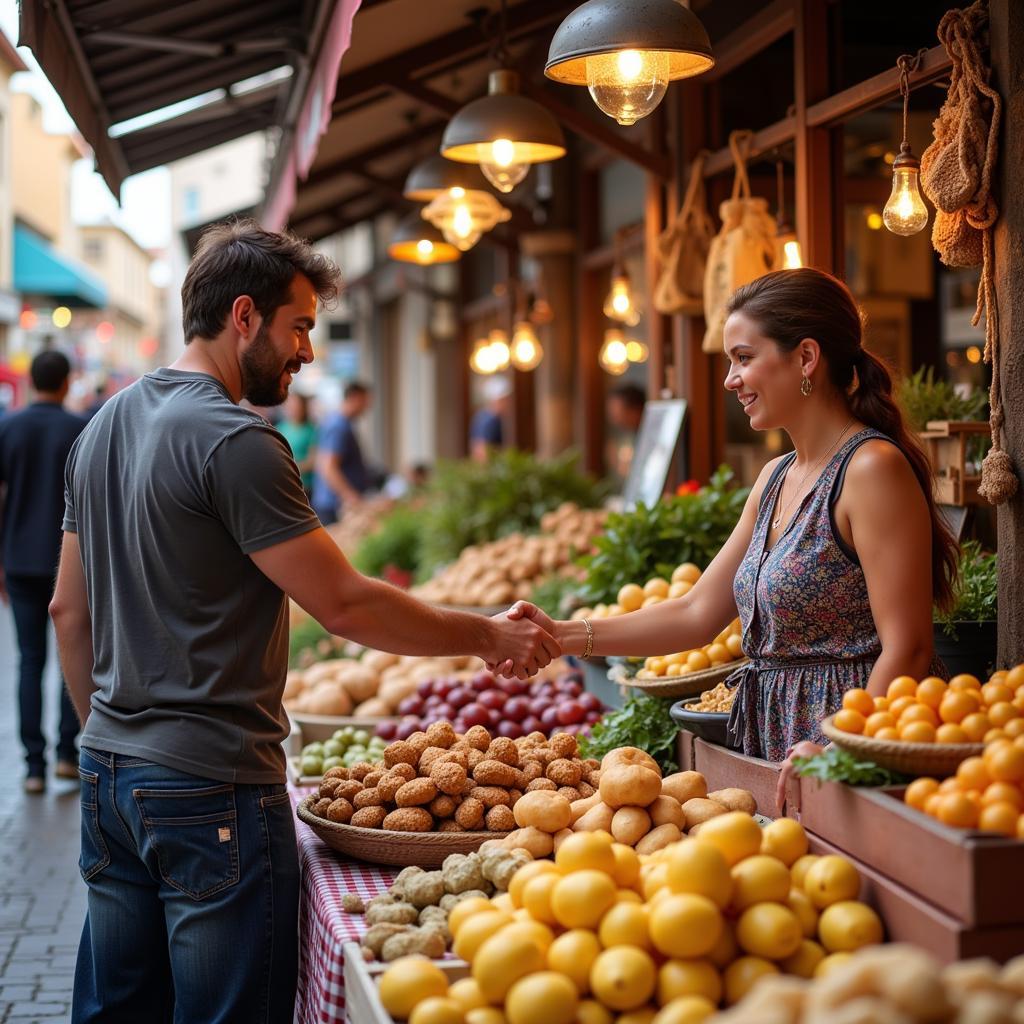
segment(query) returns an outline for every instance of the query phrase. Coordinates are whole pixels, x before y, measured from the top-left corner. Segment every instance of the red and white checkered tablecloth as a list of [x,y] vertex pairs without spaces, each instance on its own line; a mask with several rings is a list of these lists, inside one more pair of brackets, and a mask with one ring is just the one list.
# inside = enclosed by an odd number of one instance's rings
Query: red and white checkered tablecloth
[[[398,873],[394,870],[350,860],[327,846],[302,821],[295,820],[301,873],[299,971],[295,1019],[300,1024],[344,1024],[345,1010],[343,943],[360,939],[367,929],[363,916],[346,913],[341,904],[341,896],[355,892],[365,901],[386,891]],[[297,805],[313,788],[289,786],[293,805]]]

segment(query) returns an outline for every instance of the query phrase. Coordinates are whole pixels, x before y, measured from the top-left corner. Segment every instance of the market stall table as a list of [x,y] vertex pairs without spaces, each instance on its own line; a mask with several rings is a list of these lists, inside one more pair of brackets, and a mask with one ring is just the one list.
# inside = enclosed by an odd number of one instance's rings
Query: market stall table
[[[398,873],[394,870],[349,860],[329,848],[304,824],[297,819],[295,823],[301,876],[299,929],[299,971],[295,1019],[302,1024],[340,1024],[345,1021],[344,943],[358,941],[366,929],[363,915],[348,914],[342,907],[342,895],[354,892],[365,901],[386,891]],[[313,790],[309,787],[297,787],[289,785],[293,808]]]

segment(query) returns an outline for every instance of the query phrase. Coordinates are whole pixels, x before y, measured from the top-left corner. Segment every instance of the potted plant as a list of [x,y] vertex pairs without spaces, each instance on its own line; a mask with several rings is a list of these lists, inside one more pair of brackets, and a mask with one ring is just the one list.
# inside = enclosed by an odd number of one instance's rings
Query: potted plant
[[953,607],[946,613],[935,612],[934,623],[935,650],[951,674],[968,673],[985,679],[995,658],[997,644],[997,594],[998,590],[997,557],[995,553],[985,553],[977,541],[968,541],[962,545],[959,580]]

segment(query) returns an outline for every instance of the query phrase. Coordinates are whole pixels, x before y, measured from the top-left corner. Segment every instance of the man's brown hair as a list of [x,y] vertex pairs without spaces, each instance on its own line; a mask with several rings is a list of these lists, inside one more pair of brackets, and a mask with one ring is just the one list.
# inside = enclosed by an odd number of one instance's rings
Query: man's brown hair
[[251,219],[240,219],[214,225],[203,233],[182,285],[183,330],[186,345],[194,338],[213,339],[223,330],[235,299],[242,294],[250,296],[262,317],[269,323],[277,309],[291,300],[291,283],[298,272],[309,279],[321,303],[326,304],[337,298],[342,274],[334,261],[314,250],[308,242],[290,233],[267,232]]

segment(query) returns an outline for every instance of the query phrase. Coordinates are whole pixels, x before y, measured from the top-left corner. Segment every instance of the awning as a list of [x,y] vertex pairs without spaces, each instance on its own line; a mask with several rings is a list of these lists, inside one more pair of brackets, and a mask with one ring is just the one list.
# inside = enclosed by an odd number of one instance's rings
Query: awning
[[[311,73],[339,5],[333,0],[182,0],[167,4],[140,3],[135,0],[21,0],[19,44],[29,46],[95,155],[97,168],[116,197],[126,176],[202,151],[257,130],[279,126],[289,138],[310,89]],[[360,0],[345,0],[340,5],[350,21]]]
[[85,268],[78,266],[66,257],[56,252],[44,238],[21,225],[16,224],[14,230],[14,288],[23,295],[51,298],[58,304],[102,308],[107,304],[107,291],[102,281]]

